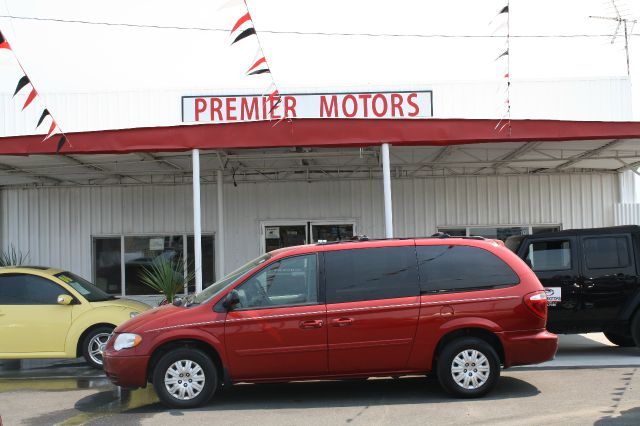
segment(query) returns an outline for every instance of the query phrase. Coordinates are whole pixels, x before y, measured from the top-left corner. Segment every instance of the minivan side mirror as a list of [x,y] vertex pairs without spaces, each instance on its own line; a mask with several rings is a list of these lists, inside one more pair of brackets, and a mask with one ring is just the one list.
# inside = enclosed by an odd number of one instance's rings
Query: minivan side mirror
[[57,303],[61,305],[68,305],[72,304],[73,300],[73,299],[70,295],[64,294],[57,296]]
[[234,309],[240,302],[240,298],[238,292],[235,290],[231,290],[225,297],[222,304],[224,308],[228,311],[230,311]]

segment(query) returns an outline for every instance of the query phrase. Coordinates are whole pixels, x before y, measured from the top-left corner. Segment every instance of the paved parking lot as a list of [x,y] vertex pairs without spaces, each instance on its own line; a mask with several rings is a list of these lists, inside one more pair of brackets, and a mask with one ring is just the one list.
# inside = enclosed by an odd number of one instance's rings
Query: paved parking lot
[[151,389],[124,391],[114,387],[96,370],[89,369],[78,361],[46,361],[0,362],[0,413],[6,425],[23,424],[33,425],[74,424],[111,425],[147,424],[159,425],[180,423],[189,424],[315,425],[338,424],[495,424],[640,424],[640,350],[619,348],[608,344],[601,334],[562,336],[560,349],[556,360],[537,366],[504,370],[500,383],[488,397],[478,400],[458,400],[447,397],[441,390],[435,379],[416,377],[360,381],[275,384],[267,385],[239,385],[226,390],[205,407],[192,410],[169,410],[160,405]]

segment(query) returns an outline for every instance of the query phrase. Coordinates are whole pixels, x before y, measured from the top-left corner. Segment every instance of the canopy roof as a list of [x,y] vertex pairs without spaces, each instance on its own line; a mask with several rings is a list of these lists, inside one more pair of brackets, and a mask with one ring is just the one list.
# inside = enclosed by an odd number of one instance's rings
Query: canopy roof
[[237,182],[344,179],[367,179],[380,174],[379,150],[376,145],[392,143],[391,160],[395,178],[442,176],[548,173],[610,173],[637,168],[640,164],[640,122],[590,122],[535,120],[511,120],[511,136],[506,126],[500,133],[496,129],[497,120],[443,119],[415,120],[364,120],[301,119],[277,123],[261,122],[143,128],[74,133],[68,134],[71,145],[65,145],[60,154],[54,156],[57,139],[42,141],[42,136],[0,137],[0,185],[136,184],[189,182],[191,171],[190,153],[184,151],[201,148],[201,166],[204,181],[213,179],[213,170],[223,169],[227,180]]

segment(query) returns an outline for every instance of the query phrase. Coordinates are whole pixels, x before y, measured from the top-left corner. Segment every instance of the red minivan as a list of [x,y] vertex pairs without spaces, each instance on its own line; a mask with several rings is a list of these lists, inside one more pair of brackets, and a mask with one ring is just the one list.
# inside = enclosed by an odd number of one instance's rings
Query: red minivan
[[172,407],[188,408],[206,403],[221,386],[241,382],[270,382],[315,379],[359,378],[411,374],[436,374],[443,388],[454,396],[473,397],[484,395],[493,388],[503,367],[544,362],[554,357],[557,347],[557,336],[546,331],[547,301],[542,286],[530,268],[499,241],[471,238],[446,238],[401,239],[324,243],[275,250],[250,262],[181,304],[177,303],[145,312],[116,328],[104,351],[104,368],[111,381],[123,387],[144,387],[151,381],[161,401]]

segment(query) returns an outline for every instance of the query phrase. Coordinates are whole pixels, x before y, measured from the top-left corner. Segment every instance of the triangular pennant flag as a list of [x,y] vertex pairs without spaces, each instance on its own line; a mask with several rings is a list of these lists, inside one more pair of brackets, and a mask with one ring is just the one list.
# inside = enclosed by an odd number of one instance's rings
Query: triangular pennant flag
[[247,73],[253,70],[263,63],[266,63],[266,58],[264,57],[262,57],[253,64],[247,71]]
[[267,68],[263,69],[260,69],[249,73],[246,75],[257,75],[261,74],[270,73],[270,70]]
[[24,105],[22,109],[23,110],[30,104],[37,95],[35,88],[33,88],[26,100]]
[[497,60],[504,56],[508,56],[509,55],[509,51],[507,48],[507,50],[498,56],[495,60]]
[[49,110],[45,108],[40,118],[39,119],[36,127],[39,127],[42,123],[46,116],[50,115]]
[[66,141],[67,141],[65,136],[63,134],[59,140],[58,142],[56,151],[57,153],[60,152],[61,149]]
[[254,28],[252,27],[250,28],[248,28],[241,32],[231,44],[233,44],[232,45],[241,40],[252,35],[256,35],[256,32]]
[[0,49],[4,48],[7,49],[11,50],[11,48],[8,42],[4,37],[2,34],[2,32],[0,32]]
[[230,32],[232,33],[236,30],[243,24],[246,22],[251,20],[251,18],[249,12],[248,12],[239,19],[238,20]]
[[507,5],[503,7],[498,13],[498,15],[505,13],[509,13],[509,5]]
[[50,137],[57,126],[57,123],[53,119],[52,122],[48,132],[46,136],[43,140],[43,141],[46,140]]
[[282,101],[281,97],[280,99],[279,97],[276,102],[272,106],[269,111],[268,115],[271,115],[272,111],[278,107]]
[[509,73],[506,73],[503,78],[509,78]]
[[277,89],[269,95],[268,100],[276,99],[280,99],[280,95],[278,90]]
[[15,91],[13,95],[15,97],[16,94],[23,88],[28,84],[30,83],[30,82],[29,78],[25,75],[19,81],[16,87]]

